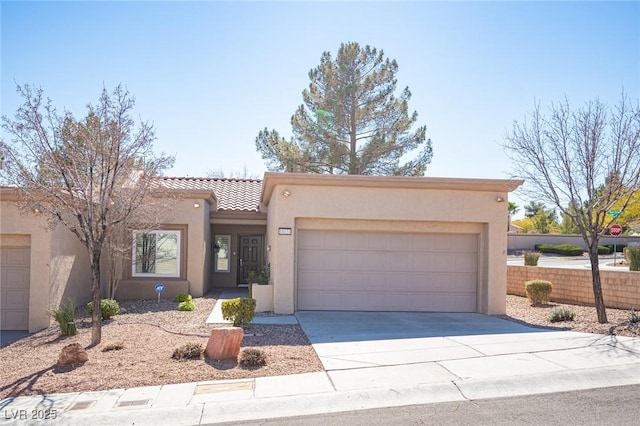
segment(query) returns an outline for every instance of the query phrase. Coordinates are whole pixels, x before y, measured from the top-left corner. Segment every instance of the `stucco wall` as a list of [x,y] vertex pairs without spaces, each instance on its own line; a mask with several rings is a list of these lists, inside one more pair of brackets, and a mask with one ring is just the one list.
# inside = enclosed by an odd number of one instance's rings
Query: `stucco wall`
[[[274,311],[278,313],[291,313],[295,311],[296,261],[296,240],[297,230],[312,226],[318,229],[337,229],[388,230],[403,232],[470,232],[479,234],[480,246],[478,304],[478,311],[491,314],[500,314],[505,312],[506,274],[506,239],[505,230],[507,225],[506,204],[495,200],[499,197],[506,201],[507,191],[476,191],[470,181],[468,190],[382,188],[378,187],[298,185],[293,175],[290,182],[275,185],[268,201],[267,245],[271,247],[269,258],[274,286]],[[291,228],[294,235],[278,235],[278,228]],[[269,174],[265,179],[268,186]]]
[[[526,297],[524,283],[529,280],[540,279],[551,281],[553,286],[551,297],[551,301],[565,303],[587,305],[594,306],[591,269],[547,268],[548,267],[514,266],[509,265],[507,275],[507,294]],[[640,308],[640,272],[618,271],[601,270],[600,273],[604,299],[606,307],[625,309]]]
[[180,293],[187,292],[194,297],[202,297],[210,287],[211,237],[209,218],[210,206],[208,200],[201,198],[190,198],[179,202],[172,208],[171,219],[166,222],[166,228],[184,230],[181,237],[183,249],[181,265],[182,269],[180,278],[145,278],[131,277],[130,267],[125,271],[126,277],[120,282],[115,298],[124,299],[138,298],[143,299],[152,299],[157,297],[154,285],[161,281],[165,286],[165,291],[162,295],[163,298],[171,298]]
[[51,320],[49,312],[52,308],[57,308],[61,302],[69,298],[78,306],[84,304],[90,299],[91,285],[91,277],[88,256],[84,247],[75,235],[60,225],[52,231],[45,227],[45,221],[42,217],[20,211],[16,202],[4,199],[1,204],[0,233],[4,237],[0,239],[2,245],[25,246],[27,241],[30,248],[30,280],[29,303],[29,331],[34,332],[49,326]]
[[[508,233],[508,249],[509,253],[520,251],[530,250],[531,251],[535,249],[535,245],[540,244],[572,244],[577,245],[586,250],[586,245],[581,236],[577,235],[553,234],[534,234]],[[602,236],[599,243],[601,245],[623,244],[628,245],[640,245],[640,236],[622,236],[618,237],[606,236]]]

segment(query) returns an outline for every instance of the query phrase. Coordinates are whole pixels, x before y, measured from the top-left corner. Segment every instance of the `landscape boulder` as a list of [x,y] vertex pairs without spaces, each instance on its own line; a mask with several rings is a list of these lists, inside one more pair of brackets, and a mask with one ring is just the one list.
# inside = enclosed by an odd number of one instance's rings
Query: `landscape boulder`
[[240,345],[243,338],[243,329],[240,327],[225,327],[212,329],[205,351],[207,358],[214,360],[223,360],[232,358],[237,359],[240,349]]
[[61,352],[58,361],[57,366],[64,366],[73,364],[82,363],[88,361],[88,355],[84,348],[78,343],[73,343],[64,347]]

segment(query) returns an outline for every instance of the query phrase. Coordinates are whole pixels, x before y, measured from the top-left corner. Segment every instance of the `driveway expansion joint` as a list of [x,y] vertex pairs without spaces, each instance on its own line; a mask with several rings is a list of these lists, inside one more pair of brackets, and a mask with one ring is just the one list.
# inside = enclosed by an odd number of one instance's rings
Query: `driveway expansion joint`
[[468,398],[464,393],[455,380],[452,380],[451,383],[455,386],[457,390],[464,399],[468,401],[472,401],[472,399]]

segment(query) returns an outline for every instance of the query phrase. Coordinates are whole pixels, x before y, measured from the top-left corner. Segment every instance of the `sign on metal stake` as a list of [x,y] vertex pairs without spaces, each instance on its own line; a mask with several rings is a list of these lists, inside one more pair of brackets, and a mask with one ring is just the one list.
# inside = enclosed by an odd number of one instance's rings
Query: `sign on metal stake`
[[160,301],[160,296],[161,294],[164,290],[165,289],[164,284],[160,283],[159,283],[155,285],[155,290],[158,295],[158,305]]

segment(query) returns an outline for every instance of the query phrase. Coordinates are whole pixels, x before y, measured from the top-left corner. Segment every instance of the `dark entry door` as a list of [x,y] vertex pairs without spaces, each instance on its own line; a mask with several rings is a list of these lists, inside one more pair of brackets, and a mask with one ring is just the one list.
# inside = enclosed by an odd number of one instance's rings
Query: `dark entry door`
[[239,257],[238,284],[247,284],[249,271],[258,269],[262,266],[263,250],[263,235],[241,235],[239,238]]

